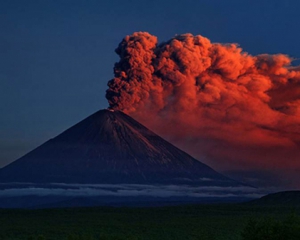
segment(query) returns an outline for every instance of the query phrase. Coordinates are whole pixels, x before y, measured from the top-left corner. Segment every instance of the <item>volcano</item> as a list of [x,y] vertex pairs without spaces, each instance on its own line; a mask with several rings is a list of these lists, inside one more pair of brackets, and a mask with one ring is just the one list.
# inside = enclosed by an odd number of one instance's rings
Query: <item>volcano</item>
[[165,140],[129,116],[120,111],[100,110],[65,131],[56,137],[51,139],[27,154],[0,170],[0,181],[6,183],[10,182],[27,183],[68,183],[101,184],[184,184],[206,186],[237,186],[241,184],[225,177]]

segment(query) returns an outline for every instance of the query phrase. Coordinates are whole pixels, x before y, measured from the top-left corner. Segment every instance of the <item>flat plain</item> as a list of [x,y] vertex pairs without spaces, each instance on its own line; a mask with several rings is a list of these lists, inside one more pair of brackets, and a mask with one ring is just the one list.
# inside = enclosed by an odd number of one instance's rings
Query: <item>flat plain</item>
[[0,239],[6,240],[40,239],[55,240],[104,239],[153,240],[157,239],[170,240],[196,239],[237,240],[241,240],[241,233],[250,219],[263,219],[270,218],[280,220],[285,218],[292,212],[299,216],[300,212],[300,206],[270,205],[270,206],[255,204],[205,204],[176,206],[154,207],[102,207],[80,208],[40,209],[31,210],[25,209],[0,209]]

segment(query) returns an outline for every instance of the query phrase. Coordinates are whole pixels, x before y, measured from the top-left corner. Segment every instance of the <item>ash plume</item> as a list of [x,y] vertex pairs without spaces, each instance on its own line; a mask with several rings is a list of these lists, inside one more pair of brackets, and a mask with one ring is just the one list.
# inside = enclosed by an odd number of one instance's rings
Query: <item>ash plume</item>
[[110,108],[116,110],[121,110],[130,115],[164,137],[203,161],[220,170],[227,171],[249,169],[271,170],[280,177],[285,176],[285,182],[291,186],[299,186],[300,154],[300,66],[292,66],[292,58],[283,54],[268,55],[264,54],[253,56],[244,51],[236,44],[211,43],[209,39],[199,35],[195,36],[189,34],[177,35],[168,41],[159,44],[156,37],[145,32],[136,32],[122,40],[115,52],[121,57],[114,67],[114,78],[108,82],[108,88],[106,95]]

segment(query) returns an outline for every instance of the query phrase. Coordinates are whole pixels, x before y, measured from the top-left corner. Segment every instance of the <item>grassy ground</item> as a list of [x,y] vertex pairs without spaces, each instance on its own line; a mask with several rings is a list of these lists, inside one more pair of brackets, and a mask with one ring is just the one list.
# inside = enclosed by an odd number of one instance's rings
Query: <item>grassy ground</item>
[[[283,218],[291,212],[291,208],[282,206],[280,207],[253,206],[242,204],[222,205],[198,205],[167,207],[145,208],[111,208],[107,207],[99,208],[83,208],[28,210],[0,210],[0,239],[29,239],[66,240],[89,239],[128,239],[133,240],[137,239],[182,240],[196,239],[237,240],[241,239],[240,234],[245,225],[250,218],[265,218],[263,217]],[[293,209],[299,215],[300,209]]]

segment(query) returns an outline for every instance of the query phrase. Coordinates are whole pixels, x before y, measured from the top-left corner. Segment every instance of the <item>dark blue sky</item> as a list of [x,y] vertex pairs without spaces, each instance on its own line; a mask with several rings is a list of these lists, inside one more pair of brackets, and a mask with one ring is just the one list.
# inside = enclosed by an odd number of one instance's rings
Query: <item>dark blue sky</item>
[[107,81],[113,77],[113,64],[119,59],[114,50],[123,37],[136,31],[147,31],[157,36],[160,42],[167,40],[176,34],[187,33],[199,34],[209,38],[214,42],[238,42],[243,49],[253,55],[261,53],[284,53],[296,58],[300,58],[300,33],[298,29],[300,25],[299,9],[300,1],[296,0],[242,0],[196,0],[174,1],[164,0],[156,1],[130,0],[126,1],[84,0],[35,0],[0,0],[0,7],[0,162],[0,167],[14,160],[97,110],[108,107],[104,96]]

